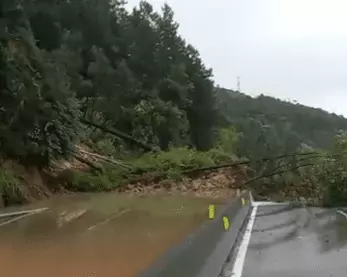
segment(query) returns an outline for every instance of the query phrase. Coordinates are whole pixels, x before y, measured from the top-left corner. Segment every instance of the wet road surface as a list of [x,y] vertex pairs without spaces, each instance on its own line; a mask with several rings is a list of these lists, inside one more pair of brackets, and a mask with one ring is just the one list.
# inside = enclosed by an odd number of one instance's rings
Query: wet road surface
[[304,277],[308,276],[323,277],[334,277],[347,276],[347,221],[345,217],[339,214],[334,210],[315,208],[301,208],[291,209],[283,205],[278,205],[274,206],[258,206],[245,258],[242,263],[242,269],[240,273],[242,277]]
[[123,277],[132,277],[166,251],[171,245],[180,241],[207,218],[207,209],[212,200],[181,197],[161,197],[147,198],[125,197],[114,194],[90,195],[59,197],[29,208],[39,208],[46,205],[50,210],[38,214],[32,215],[7,225],[0,227],[0,246],[1,276],[12,277],[24,276],[29,277]]

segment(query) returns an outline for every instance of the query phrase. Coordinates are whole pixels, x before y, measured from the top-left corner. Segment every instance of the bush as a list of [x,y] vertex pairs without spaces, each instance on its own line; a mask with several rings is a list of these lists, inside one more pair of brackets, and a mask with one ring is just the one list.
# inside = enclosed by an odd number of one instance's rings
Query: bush
[[74,191],[81,191],[86,192],[110,190],[126,183],[134,177],[143,173],[156,172],[165,177],[170,179],[179,180],[182,178],[181,173],[184,169],[192,169],[216,164],[212,158],[223,155],[217,151],[201,152],[184,147],[182,148],[173,148],[168,151],[156,153],[149,153],[144,155],[139,158],[132,161],[131,166],[131,170],[119,167],[106,167],[102,173],[96,173],[98,174],[78,172],[73,174],[71,179],[67,188]]
[[208,154],[208,152],[200,152],[193,149],[189,149],[188,147],[182,147],[180,148],[171,148],[170,150],[157,153],[149,153],[144,155],[138,159],[134,161],[133,166],[135,172],[140,172],[157,171],[161,172],[172,171],[181,171],[187,168],[197,168],[202,166],[206,166],[216,164]]
[[123,184],[132,176],[130,171],[126,169],[120,168],[105,168],[102,173],[82,172],[74,172],[68,184],[67,189],[74,191],[89,192],[93,192],[108,191],[116,188]]
[[321,160],[319,165],[315,167],[316,174],[323,192],[322,198],[324,206],[345,206],[347,203],[347,160],[346,156],[347,150],[347,135],[342,133],[336,136],[334,145],[332,151],[328,154]]
[[343,165],[339,159],[327,158],[324,164],[316,167],[319,184],[322,188],[322,193],[323,205],[328,206],[345,206],[347,202],[347,168]]
[[217,164],[228,163],[236,161],[239,158],[234,154],[228,153],[221,149],[215,148],[213,148],[207,152],[207,155]]
[[103,175],[94,175],[93,173],[89,173],[75,172],[72,176],[68,189],[74,191],[89,192],[106,191],[110,189],[111,185],[108,179]]
[[0,168],[0,206],[5,206],[13,204],[19,204],[23,202],[24,201],[24,197],[20,189],[20,182],[19,180],[10,169]]
[[104,155],[110,155],[112,156],[117,153],[116,149],[115,149],[113,140],[109,138],[107,138],[97,141],[96,146],[97,151]]
[[[80,191],[96,191],[109,190],[117,187],[127,182],[136,176],[143,173],[154,172],[158,173],[163,177],[175,180],[180,180],[182,176],[181,172],[188,169],[192,169],[235,161],[238,158],[232,153],[236,139],[236,132],[232,129],[221,130],[219,141],[217,147],[205,152],[186,147],[172,148],[167,151],[163,151],[155,153],[147,153],[136,159],[128,161],[128,164],[131,164],[131,171],[120,167],[116,168],[113,167],[104,169],[103,173],[98,174],[86,173],[75,173],[70,183],[69,189]],[[113,153],[115,149],[111,146],[111,141],[107,140],[103,140],[97,145],[99,149],[103,149],[105,155],[105,152]]]
[[233,127],[229,128],[226,128],[219,130],[219,136],[216,149],[222,151],[227,154],[234,154],[236,149],[236,145],[238,141],[238,134],[235,128]]

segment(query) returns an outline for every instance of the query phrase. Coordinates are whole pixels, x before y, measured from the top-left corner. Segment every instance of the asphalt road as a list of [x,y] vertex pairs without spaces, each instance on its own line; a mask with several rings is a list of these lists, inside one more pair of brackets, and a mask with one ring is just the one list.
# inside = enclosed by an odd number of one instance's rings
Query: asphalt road
[[[291,209],[283,205],[274,206],[259,206],[254,217],[252,228],[248,228],[250,239],[241,241],[238,253],[234,260],[226,268],[226,272],[225,276],[242,277],[304,277],[308,276],[321,277],[335,277],[347,276],[347,218],[339,214],[334,210],[315,208],[301,208]],[[242,256],[242,251],[244,251],[244,259]],[[239,266],[239,270],[234,269]]]

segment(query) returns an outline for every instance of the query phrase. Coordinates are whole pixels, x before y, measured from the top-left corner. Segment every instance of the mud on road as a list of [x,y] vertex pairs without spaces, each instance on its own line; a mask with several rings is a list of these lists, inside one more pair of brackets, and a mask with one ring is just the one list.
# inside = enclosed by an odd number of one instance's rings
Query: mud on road
[[65,197],[57,197],[45,202],[35,204],[34,208],[42,206],[49,206],[49,210],[0,227],[0,247],[1,275],[8,277],[28,276],[39,277],[55,276],[96,277],[112,277],[116,276],[127,277],[133,276],[148,265],[175,243],[179,242],[203,221],[207,219],[207,209],[209,204],[223,205],[222,201],[206,199],[174,196],[148,197],[144,198],[125,196],[110,193],[97,195],[76,195]]

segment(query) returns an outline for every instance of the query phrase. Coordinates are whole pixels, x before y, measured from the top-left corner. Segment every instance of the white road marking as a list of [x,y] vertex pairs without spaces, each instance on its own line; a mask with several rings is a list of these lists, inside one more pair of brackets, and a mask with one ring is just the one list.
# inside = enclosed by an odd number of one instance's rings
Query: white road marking
[[0,213],[0,218],[15,216],[18,216],[28,214],[40,213],[44,211],[48,210],[48,208],[41,208],[39,209],[27,210],[14,212],[2,213]]
[[250,241],[252,231],[255,220],[258,207],[257,203],[253,201],[254,206],[252,210],[248,224],[242,239],[240,247],[237,254],[235,262],[232,269],[230,277],[241,277],[242,275],[246,255]]
[[337,210],[337,214],[338,213],[346,218],[347,218],[347,213],[345,213],[345,212],[341,210]]
[[282,205],[287,205],[291,203],[289,202],[277,202],[263,201],[265,202],[261,201],[259,201],[251,203],[254,205],[252,206],[268,206],[279,205],[277,206]]
[[116,218],[126,213],[131,211],[131,209],[126,209],[122,211],[102,221],[89,227],[89,228],[86,229],[88,230],[92,230],[98,226],[103,225],[107,223],[115,218]]
[[[49,209],[48,208],[44,208],[42,209],[38,209],[29,211],[19,212],[10,213],[6,214],[7,216],[10,217],[10,218],[10,219],[4,222],[0,223],[0,227],[14,222],[29,216],[31,216],[45,211]],[[12,219],[11,216],[18,215],[17,217],[13,218]],[[4,214],[1,215],[6,215]],[[12,215],[10,216],[9,216],[8,215]],[[2,216],[4,217],[6,216]]]

